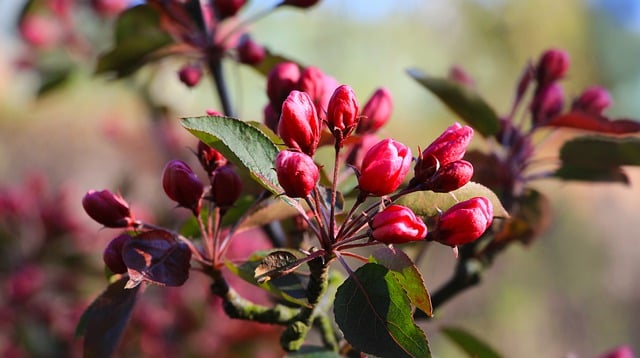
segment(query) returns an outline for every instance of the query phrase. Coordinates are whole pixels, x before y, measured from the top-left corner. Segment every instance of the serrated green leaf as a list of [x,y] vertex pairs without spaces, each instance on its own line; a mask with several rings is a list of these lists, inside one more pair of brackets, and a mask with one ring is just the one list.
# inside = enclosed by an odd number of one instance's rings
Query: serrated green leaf
[[383,357],[431,357],[427,339],[424,333],[414,322],[409,299],[392,272],[383,266],[375,263],[367,263],[354,272],[338,289],[334,304],[334,313],[336,322],[342,331],[347,341],[355,348],[362,352]]
[[114,47],[99,57],[95,72],[99,74],[114,73],[119,78],[129,75],[154,58],[152,54],[173,42],[172,37],[161,28],[159,14],[148,5],[140,5],[129,9],[122,13],[116,22],[114,36]]
[[455,327],[444,327],[440,329],[442,333],[466,353],[471,358],[501,358],[502,356],[486,343],[482,341],[465,330]]
[[464,186],[450,193],[437,193],[430,191],[424,191],[416,192],[403,196],[396,201],[397,204],[406,206],[413,210],[417,215],[427,217],[435,216],[439,210],[444,211],[454,205],[458,202],[470,199],[474,197],[485,197],[489,199],[493,206],[495,217],[509,217],[508,213],[495,193],[488,188],[478,183],[470,182]]
[[446,106],[477,131],[484,136],[487,137],[497,134],[500,128],[499,117],[491,107],[474,91],[456,82],[443,78],[432,77],[415,68],[411,68],[406,71],[410,76],[440,99]]
[[432,308],[430,296],[420,272],[416,266],[408,256],[403,251],[385,246],[375,251],[369,261],[380,264],[389,269],[406,292],[407,296],[413,305],[422,311],[428,316],[432,316]]
[[278,182],[274,167],[275,159],[279,151],[278,147],[259,129],[251,125],[237,119],[221,116],[186,117],[182,121],[183,126],[206,144],[219,151],[236,165],[249,171],[254,179],[266,189],[277,195],[283,192]]

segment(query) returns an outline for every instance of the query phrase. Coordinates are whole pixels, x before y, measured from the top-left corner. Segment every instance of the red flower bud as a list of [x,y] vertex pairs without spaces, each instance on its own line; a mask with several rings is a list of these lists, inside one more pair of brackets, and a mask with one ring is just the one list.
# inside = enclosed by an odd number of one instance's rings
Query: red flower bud
[[412,157],[410,149],[403,144],[391,139],[384,139],[369,149],[362,160],[362,164],[361,173],[358,179],[359,183],[359,187],[362,192],[378,196],[386,195],[391,193],[397,189],[403,181],[410,167]]
[[427,228],[423,221],[418,217],[414,213],[410,208],[395,204],[388,207],[374,216],[371,222],[372,236],[375,240],[388,244],[399,244],[414,241],[423,240],[427,234]]
[[374,133],[384,125],[390,118],[392,111],[393,104],[391,94],[386,88],[378,88],[370,98],[363,108],[358,126],[356,131],[358,134],[369,133]]
[[84,195],[82,202],[83,208],[90,217],[99,223],[107,227],[116,228],[124,228],[132,225],[134,221],[128,204],[120,195],[114,194],[107,190],[100,191],[90,190]]
[[267,95],[273,108],[280,108],[282,104],[292,90],[298,90],[298,84],[301,74],[298,65],[292,62],[282,62],[273,67],[268,76],[267,81]]
[[442,193],[451,192],[467,184],[472,178],[474,169],[470,162],[463,160],[453,162],[449,163],[439,168],[435,175],[424,185],[424,189]]
[[211,199],[216,205],[224,209],[232,206],[240,196],[242,190],[243,184],[240,177],[234,169],[231,166],[227,165],[218,168],[213,172],[210,179],[211,185]]
[[484,197],[474,197],[474,198],[461,202],[449,208],[446,212],[442,214],[436,226],[436,230],[433,232],[434,240],[452,247],[469,243],[478,239],[491,225],[493,218],[493,207],[490,201]]
[[279,183],[283,188],[287,196],[294,198],[305,198],[314,188],[319,179],[319,172],[318,168],[311,157],[303,153],[294,151],[284,150],[277,155],[275,162],[276,171]]
[[569,56],[565,51],[557,49],[551,49],[544,52],[541,56],[536,67],[536,77],[539,88],[545,87],[550,84],[563,78],[569,68],[570,64]]
[[116,274],[122,274],[127,272],[127,267],[124,262],[122,255],[122,249],[127,242],[131,239],[131,236],[127,234],[122,234],[111,240],[105,249],[103,253],[103,260],[106,265],[110,271]]
[[220,20],[222,20],[232,16],[236,15],[239,10],[246,4],[246,0],[213,0],[213,6],[216,16]]
[[282,105],[281,117],[278,126],[278,134],[290,148],[299,150],[312,157],[320,141],[320,122],[317,117],[316,111],[311,99],[307,93],[294,90],[289,95]]
[[19,31],[22,38],[26,43],[37,48],[50,48],[60,41],[62,37],[62,32],[58,23],[51,17],[40,15],[35,15],[31,14],[25,16],[21,21],[19,25]]
[[340,85],[334,92],[328,103],[327,116],[328,127],[338,142],[341,143],[356,127],[358,123],[359,106],[355,95],[351,87],[344,85]]
[[335,79],[325,74],[319,69],[317,67],[309,66],[304,69],[298,83],[299,90],[305,92],[309,95],[315,106],[319,118],[324,119],[326,109],[331,96],[338,85]]
[[421,153],[417,161],[414,169],[415,173],[414,181],[421,183],[427,181],[435,172],[438,167],[462,159],[473,136],[473,129],[468,126],[462,126],[457,122],[450,126]]
[[244,34],[241,38],[237,47],[238,59],[239,62],[250,65],[256,65],[262,62],[266,56],[266,51],[264,47],[252,40],[252,38],[248,34]]
[[605,88],[598,86],[593,86],[584,90],[580,96],[573,101],[572,105],[572,109],[582,111],[587,113],[600,115],[607,108],[612,104],[612,99],[609,93]]
[[165,165],[162,175],[162,182],[164,191],[169,198],[175,201],[181,206],[192,210],[195,215],[199,215],[201,203],[200,199],[204,191],[203,183],[197,177],[190,167],[185,162],[178,160],[172,160]]
[[199,140],[197,148],[197,153],[196,153],[201,164],[207,173],[211,173],[217,168],[226,165],[228,161],[221,153]]
[[223,113],[220,112],[214,109],[209,108],[211,109],[206,109],[206,114],[209,116],[224,116]]
[[107,17],[111,17],[115,16],[119,14],[126,9],[129,5],[129,0],[92,0],[91,4],[94,10],[101,16]]
[[188,87],[193,87],[197,85],[201,79],[202,75],[202,71],[200,66],[188,64],[182,67],[178,73],[179,80],[183,83]]
[[561,113],[564,105],[564,92],[561,86],[556,83],[554,83],[544,88],[536,94],[531,104],[531,111],[533,118],[533,123],[537,126],[545,125],[547,123],[554,117]]
[[313,6],[319,2],[319,0],[285,0],[281,2],[280,6],[291,6],[301,8],[308,8]]
[[472,77],[460,66],[455,65],[450,68],[448,76],[449,79],[471,89],[475,87],[475,83]]

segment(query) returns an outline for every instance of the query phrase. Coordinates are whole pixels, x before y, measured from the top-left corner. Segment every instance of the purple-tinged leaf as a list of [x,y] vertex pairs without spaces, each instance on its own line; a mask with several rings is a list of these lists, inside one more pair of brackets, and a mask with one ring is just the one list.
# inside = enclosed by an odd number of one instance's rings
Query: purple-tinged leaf
[[440,329],[442,333],[460,348],[471,358],[477,357],[478,358],[499,358],[503,357],[490,346],[465,330],[454,327],[444,327]]
[[430,296],[420,272],[416,266],[408,256],[403,251],[385,246],[375,251],[372,256],[371,261],[379,264],[389,269],[396,279],[404,289],[409,299],[413,305],[422,311],[428,316],[432,316],[432,308]]
[[161,285],[172,286],[181,286],[188,279],[190,266],[191,252],[187,245],[177,240],[171,233],[161,230],[152,230],[138,235],[129,240],[123,248],[123,259],[128,269],[129,281],[125,287],[132,288],[144,281]]
[[552,118],[545,126],[556,127],[561,127],[579,129],[607,134],[628,134],[640,132],[640,122],[629,119],[619,119],[613,120],[604,116],[585,112],[579,110],[575,110]]
[[383,357],[431,357],[426,335],[414,322],[409,298],[401,285],[390,270],[381,265],[373,263],[367,263],[351,274],[343,284],[338,288],[334,304],[334,313],[336,321],[349,344],[361,352]]
[[449,109],[455,113],[483,136],[487,137],[496,135],[500,129],[500,125],[498,116],[489,104],[477,93],[471,89],[454,81],[430,76],[415,68],[411,68],[406,71],[410,76],[440,99]]
[[87,309],[82,316],[76,330],[76,336],[84,336],[84,341],[83,348],[85,357],[107,357],[112,355],[117,346],[123,332],[128,322],[136,302],[139,286],[129,290],[124,288],[128,278],[123,278],[110,285]]

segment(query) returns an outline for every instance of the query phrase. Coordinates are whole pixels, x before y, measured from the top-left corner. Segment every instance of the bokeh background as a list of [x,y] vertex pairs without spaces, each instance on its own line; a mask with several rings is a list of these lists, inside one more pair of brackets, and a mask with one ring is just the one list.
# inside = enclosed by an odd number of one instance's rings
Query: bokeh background
[[[570,97],[593,83],[609,88],[615,101],[609,113],[614,117],[640,118],[640,2],[633,0],[515,0],[434,0],[430,1],[326,0],[309,11],[283,9],[252,25],[254,38],[276,52],[317,67],[354,88],[362,102],[379,86],[388,86],[394,97],[394,115],[381,135],[393,137],[414,148],[426,145],[457,118],[407,75],[404,70],[413,66],[435,75],[445,75],[452,65],[460,65],[474,78],[478,90],[500,113],[508,110],[516,80],[524,64],[552,46],[568,51],[573,61],[564,87]],[[438,327],[449,324],[462,327],[484,339],[507,357],[592,357],[624,343],[640,353],[640,228],[640,170],[628,167],[632,185],[540,181],[535,186],[551,198],[554,219],[550,229],[529,247],[511,247],[484,276],[482,284],[447,303],[437,314],[437,320],[424,325],[436,357],[456,357],[462,354],[438,333]],[[18,188],[37,174],[53,189],[65,191],[67,209],[87,231],[73,244],[99,265],[102,249],[114,232],[102,230],[83,215],[80,201],[86,190],[106,188],[126,192],[128,200],[148,208],[173,206],[162,194],[159,174],[168,155],[188,157],[196,141],[178,127],[178,117],[204,114],[205,109],[220,107],[207,80],[192,90],[179,83],[176,73],[182,63],[178,58],[159,65],[150,88],[155,101],[167,107],[169,120],[152,126],[143,102],[126,82],[93,77],[91,67],[77,71],[63,87],[39,98],[35,94],[39,78],[15,65],[25,50],[16,33],[15,19],[23,1],[1,0],[0,11],[0,187]],[[266,100],[264,78],[252,70],[229,62],[226,67],[234,102],[242,119],[260,120]],[[432,290],[446,279],[455,261],[445,246],[428,250],[423,266],[425,281]],[[89,301],[105,286],[99,274],[73,271],[68,274],[81,283],[80,293]],[[250,15],[272,2],[255,0],[244,11]],[[551,137],[544,143],[553,157],[561,138]],[[11,327],[2,324],[0,334],[8,338]],[[478,137],[474,146],[487,145]],[[19,246],[2,244],[5,251]],[[25,239],[19,236],[1,240]],[[6,271],[0,277],[7,282]],[[4,291],[10,285],[2,281]]]

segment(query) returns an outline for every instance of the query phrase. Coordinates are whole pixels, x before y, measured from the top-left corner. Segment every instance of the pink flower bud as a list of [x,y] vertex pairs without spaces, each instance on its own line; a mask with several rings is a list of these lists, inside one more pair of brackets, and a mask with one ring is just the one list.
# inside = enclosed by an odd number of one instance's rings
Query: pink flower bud
[[228,161],[221,153],[199,140],[197,148],[197,153],[196,153],[201,164],[207,173],[211,173],[217,168],[226,165]]
[[605,88],[598,86],[593,86],[584,90],[580,96],[573,101],[572,105],[572,109],[582,111],[587,113],[600,115],[607,108],[612,104],[612,99],[609,93]]
[[201,205],[201,197],[204,191],[203,185],[189,166],[185,162],[178,160],[172,160],[165,165],[162,175],[162,183],[164,191],[169,198],[175,201],[181,206],[192,210],[195,216],[199,214]]
[[449,163],[439,168],[435,175],[424,185],[424,189],[442,193],[451,192],[463,186],[469,182],[473,175],[473,166],[470,162],[463,160],[453,162]]
[[311,99],[307,93],[294,90],[289,95],[282,105],[281,117],[278,126],[278,134],[290,148],[299,150],[312,157],[320,141],[320,122],[317,117],[316,111]]
[[216,16],[220,20],[222,20],[236,15],[239,10],[246,4],[246,0],[213,0],[213,6]]
[[245,34],[241,38],[237,47],[238,58],[239,62],[250,65],[255,65],[259,64],[263,61],[266,56],[266,51],[264,47],[257,43],[247,34]]
[[327,116],[328,127],[338,142],[341,143],[357,126],[359,118],[359,106],[355,95],[352,89],[347,85],[340,85],[334,92],[328,103]]
[[129,0],[92,0],[91,4],[93,8],[100,16],[109,17],[113,17],[119,14],[126,9],[129,5]]
[[218,168],[213,172],[210,179],[211,185],[211,199],[216,205],[224,209],[231,207],[239,197],[241,193],[243,185],[240,177],[232,166],[227,165]]
[[415,174],[414,182],[425,182],[434,174],[437,168],[458,160],[462,159],[473,136],[473,129],[468,126],[462,126],[457,122],[450,126],[423,151],[419,157],[414,168]]
[[533,123],[537,126],[545,125],[547,123],[554,117],[561,113],[564,105],[564,92],[561,86],[556,83],[554,83],[544,88],[536,94],[531,104],[531,111],[533,118]]
[[550,84],[563,78],[569,68],[570,64],[569,56],[565,51],[557,49],[551,49],[544,52],[541,56],[536,67],[536,77],[539,88],[545,87]]
[[475,88],[475,83],[473,79],[460,65],[455,65],[450,68],[448,76],[449,79],[462,85],[468,88]]
[[335,79],[325,74],[319,69],[317,67],[309,66],[304,69],[298,83],[299,90],[305,92],[309,95],[315,106],[319,118],[324,119],[326,109],[331,96],[338,85]]
[[99,223],[107,227],[116,228],[123,228],[131,226],[134,221],[128,204],[120,195],[114,194],[107,190],[99,191],[91,190],[83,196],[82,204],[84,209],[90,217]]
[[291,6],[301,8],[308,8],[313,6],[319,2],[319,0],[285,0],[279,5],[282,6]]
[[131,239],[131,236],[127,234],[121,234],[110,241],[103,253],[103,260],[106,265],[110,271],[116,274],[122,274],[127,272],[127,267],[124,262],[122,255],[122,249],[127,242]]
[[452,247],[469,243],[478,239],[490,226],[493,220],[493,207],[490,201],[484,197],[474,197],[474,198],[461,202],[453,206],[440,216],[436,229],[433,233],[435,241]]
[[206,109],[205,113],[209,116],[224,116],[224,114],[219,111],[209,108],[211,109]]
[[292,90],[298,90],[298,83],[301,74],[298,65],[292,62],[282,62],[273,67],[267,78],[267,95],[273,108],[280,108],[282,104]]
[[358,126],[356,131],[358,134],[369,133],[376,133],[389,119],[392,112],[393,103],[391,93],[385,88],[378,88],[370,98],[363,108]]
[[283,188],[287,196],[294,198],[305,198],[314,189],[319,179],[319,172],[318,168],[311,157],[303,153],[286,150],[280,152],[277,156],[275,162],[276,171],[279,183]]
[[187,86],[191,88],[197,85],[200,81],[202,76],[202,71],[199,65],[186,64],[188,65],[183,66],[178,73],[179,80]]
[[25,16],[21,21],[19,25],[19,31],[22,38],[28,44],[37,48],[50,48],[60,41],[62,37],[62,31],[58,23],[55,22],[53,18],[41,15],[30,14]]
[[369,149],[362,160],[362,164],[361,173],[358,179],[359,183],[359,187],[362,192],[378,196],[386,195],[395,191],[403,181],[410,167],[412,156],[410,149],[403,144],[391,139],[384,139]]
[[427,228],[423,221],[418,217],[414,213],[410,208],[395,204],[388,207],[374,216],[371,222],[372,236],[375,240],[388,244],[399,244],[414,241],[423,240],[427,234]]

